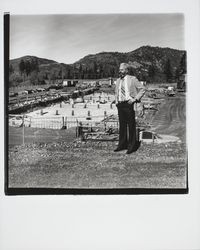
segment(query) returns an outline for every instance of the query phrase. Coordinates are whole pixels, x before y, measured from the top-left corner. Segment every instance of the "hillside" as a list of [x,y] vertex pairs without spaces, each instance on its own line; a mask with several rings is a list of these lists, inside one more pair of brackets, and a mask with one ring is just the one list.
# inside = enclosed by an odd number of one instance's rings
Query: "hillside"
[[15,71],[19,71],[19,63],[22,61],[20,60],[29,61],[38,61],[38,63],[40,66],[45,65],[58,64],[58,62],[51,60],[43,58],[41,58],[34,56],[26,55],[28,56],[25,56],[18,58],[10,60],[10,63],[13,67]]
[[165,81],[166,68],[169,61],[171,74],[175,77],[176,71],[179,68],[181,60],[185,53],[185,51],[168,48],[164,48],[147,46],[143,46],[133,51],[127,53],[111,52],[102,52],[97,54],[91,55],[86,56],[75,63],[76,67],[79,66],[87,65],[95,67],[100,71],[106,68],[110,75],[115,75],[117,77],[118,67],[121,62],[126,62],[130,64],[133,75],[134,74],[139,78],[149,78],[148,80],[153,80],[150,78],[155,78],[154,80],[158,80]]
[[103,52],[96,54],[92,55],[88,55],[76,62],[75,64],[90,64],[91,62],[95,62],[99,65],[104,63],[108,63],[112,65],[118,65],[122,62],[136,62],[145,67],[148,65],[155,65],[158,69],[162,70],[165,62],[166,62],[169,58],[172,64],[172,67],[177,67],[178,63],[179,63],[181,58],[184,53],[184,51],[172,49],[170,48],[165,48],[146,46],[144,46],[140,47],[140,48],[130,52],[125,53],[113,52]]
[[70,78],[97,79],[107,77],[117,77],[119,64],[122,62],[127,62],[130,66],[130,74],[136,75],[141,80],[152,82],[158,82],[175,81],[179,74],[186,71],[186,52],[182,50],[178,50],[169,48],[164,48],[148,46],[143,46],[128,53],[112,52],[102,52],[95,54],[91,54],[84,57],[72,64],[59,63],[55,61],[33,56],[26,56],[16,59],[10,60],[10,83],[11,85],[21,81],[25,81],[42,83],[46,80],[50,81],[54,81],[57,79]]

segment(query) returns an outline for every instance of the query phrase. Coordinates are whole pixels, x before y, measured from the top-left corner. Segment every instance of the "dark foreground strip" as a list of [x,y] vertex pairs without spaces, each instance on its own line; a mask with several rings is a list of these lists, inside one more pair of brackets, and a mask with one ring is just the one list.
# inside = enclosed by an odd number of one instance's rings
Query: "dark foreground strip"
[[187,186],[187,188],[182,188],[178,189],[176,188],[172,189],[168,188],[164,189],[158,189],[147,188],[149,189],[143,188],[136,188],[132,189],[132,188],[127,189],[123,188],[113,189],[112,188],[108,189],[89,189],[91,188],[85,189],[60,189],[54,188],[56,189],[48,188],[9,188],[5,190],[5,194],[8,195],[139,195],[148,194],[152,195],[167,194],[188,194],[189,191]]

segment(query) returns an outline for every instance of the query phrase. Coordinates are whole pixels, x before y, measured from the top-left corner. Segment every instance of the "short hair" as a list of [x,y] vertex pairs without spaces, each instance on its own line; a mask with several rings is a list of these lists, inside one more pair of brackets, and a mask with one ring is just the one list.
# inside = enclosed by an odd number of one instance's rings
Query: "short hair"
[[121,62],[120,67],[123,66],[128,72],[129,68],[129,64],[127,63],[122,63]]

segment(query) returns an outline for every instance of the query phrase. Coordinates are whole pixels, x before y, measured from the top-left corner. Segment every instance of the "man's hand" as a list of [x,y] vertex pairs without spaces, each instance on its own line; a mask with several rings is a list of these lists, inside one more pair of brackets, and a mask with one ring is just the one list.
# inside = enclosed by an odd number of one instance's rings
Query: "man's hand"
[[128,100],[128,104],[132,104],[136,102],[136,99],[135,98],[131,98]]

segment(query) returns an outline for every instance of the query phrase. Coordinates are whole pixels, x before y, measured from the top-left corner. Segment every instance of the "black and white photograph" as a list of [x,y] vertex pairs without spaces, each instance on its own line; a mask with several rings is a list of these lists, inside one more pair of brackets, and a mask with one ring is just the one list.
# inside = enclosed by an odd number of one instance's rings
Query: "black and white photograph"
[[187,52],[185,48],[184,14],[115,14],[91,14],[9,15],[9,38],[8,42],[9,54],[9,82],[5,83],[7,90],[7,138],[8,146],[7,183],[8,193],[19,189],[25,192],[29,190],[35,191],[48,189],[52,191],[61,190],[68,192],[75,190],[80,194],[83,189],[87,194],[92,190],[99,193],[117,191],[121,193],[164,192],[188,192],[187,170],[186,111],[187,76]]
[[1,101],[0,110],[1,117],[0,130],[1,135],[0,174],[0,250],[155,250],[200,250],[200,197],[199,138],[200,74],[199,68],[200,62],[200,0],[139,0],[126,0],[119,2],[112,0],[57,1],[39,0],[1,0],[0,5],[0,39],[1,43],[0,56]]

